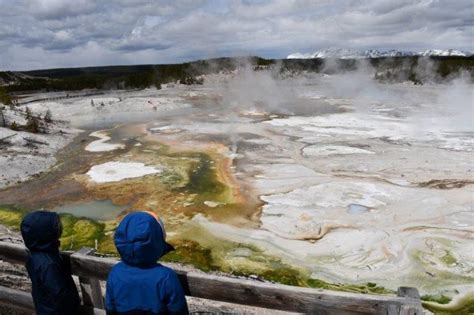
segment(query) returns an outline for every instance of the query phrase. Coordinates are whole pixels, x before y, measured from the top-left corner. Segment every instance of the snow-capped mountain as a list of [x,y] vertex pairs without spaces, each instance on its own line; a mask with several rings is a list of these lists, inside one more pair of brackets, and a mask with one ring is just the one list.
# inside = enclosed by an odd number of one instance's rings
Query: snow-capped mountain
[[472,53],[452,49],[444,50],[427,50],[423,52],[417,52],[393,50],[381,51],[372,49],[368,50],[361,50],[341,48],[330,48],[328,49],[320,50],[313,53],[296,53],[288,55],[286,59],[300,59],[323,58],[353,59],[388,57],[413,56],[472,56]]
[[426,56],[464,56],[464,57],[468,56],[472,56],[472,53],[467,52],[453,49],[444,50],[434,49],[430,49],[423,52],[420,52],[419,55]]

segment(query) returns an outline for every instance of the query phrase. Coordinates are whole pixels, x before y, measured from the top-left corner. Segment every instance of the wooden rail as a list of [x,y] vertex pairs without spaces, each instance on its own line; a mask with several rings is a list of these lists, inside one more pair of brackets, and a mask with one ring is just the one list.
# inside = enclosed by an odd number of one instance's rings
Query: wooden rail
[[[420,297],[416,289],[403,287],[398,289],[398,296],[371,295],[339,292],[266,283],[250,280],[245,280],[213,275],[186,270],[180,267],[173,266],[185,291],[186,295],[200,298],[266,308],[311,314],[399,314],[408,315],[423,314]],[[93,250],[89,249],[83,249],[74,253],[63,253],[64,257],[70,260],[73,274],[79,277],[84,307],[90,313],[101,314],[103,307],[103,297],[99,281],[106,280],[109,272],[117,260],[92,256]],[[32,310],[33,306],[31,297],[23,292],[0,287],[0,304],[5,304],[23,309]],[[4,242],[0,242],[0,259],[17,264],[24,264],[28,256],[28,252],[23,246]]]

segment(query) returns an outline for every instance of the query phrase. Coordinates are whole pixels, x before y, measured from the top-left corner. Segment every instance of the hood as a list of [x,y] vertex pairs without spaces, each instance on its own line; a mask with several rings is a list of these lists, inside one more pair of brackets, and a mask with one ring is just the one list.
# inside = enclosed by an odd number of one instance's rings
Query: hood
[[59,238],[62,232],[62,225],[58,214],[54,212],[42,211],[35,211],[25,216],[21,224],[21,233],[26,247],[31,251],[57,251],[60,245]]
[[135,212],[127,215],[121,222],[116,230],[114,239],[116,247],[123,261],[128,264],[136,266],[143,266],[155,264],[158,259],[173,249],[173,247],[165,241],[165,233],[164,229],[157,219],[148,213],[144,212]]

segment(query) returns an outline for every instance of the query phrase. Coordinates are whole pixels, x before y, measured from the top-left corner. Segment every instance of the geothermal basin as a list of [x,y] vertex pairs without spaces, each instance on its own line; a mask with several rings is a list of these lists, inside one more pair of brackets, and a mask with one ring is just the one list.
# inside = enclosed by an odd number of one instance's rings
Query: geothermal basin
[[[286,79],[257,90],[244,80],[190,87],[179,86],[162,90],[112,91],[103,96],[94,96],[94,102],[106,104],[100,109],[90,106],[92,97],[53,102],[36,102],[28,105],[33,112],[50,109],[54,117],[70,121],[71,125],[84,130],[71,144],[57,154],[57,165],[37,178],[0,191],[0,203],[26,211],[41,207],[49,207],[85,220],[93,232],[68,244],[72,247],[98,240],[98,251],[114,253],[111,235],[120,218],[129,211],[139,209],[155,211],[166,223],[170,240],[178,249],[168,260],[194,264],[197,268],[258,276],[279,282],[365,292],[390,292],[400,286],[416,286],[422,294],[454,296],[474,291],[473,204],[473,155],[472,90],[471,86],[391,84],[368,83],[359,89],[344,91],[337,76],[317,76],[304,80]],[[450,96],[455,89],[468,98],[455,99]]]

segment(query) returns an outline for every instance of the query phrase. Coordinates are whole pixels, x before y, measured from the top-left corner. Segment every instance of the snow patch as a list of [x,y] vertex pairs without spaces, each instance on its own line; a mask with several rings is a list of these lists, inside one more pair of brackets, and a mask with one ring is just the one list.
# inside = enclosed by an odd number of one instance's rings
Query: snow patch
[[87,173],[87,174],[93,182],[100,183],[113,182],[120,181],[124,179],[141,177],[147,175],[161,173],[162,170],[156,168],[152,166],[147,166],[143,163],[135,162],[107,162],[102,164],[93,166]]
[[89,136],[99,138],[99,140],[94,141],[90,143],[86,146],[85,150],[91,152],[99,152],[112,151],[118,149],[122,149],[126,146],[123,144],[109,143],[105,143],[110,140],[112,139],[102,131],[94,131],[96,132],[92,132]]

